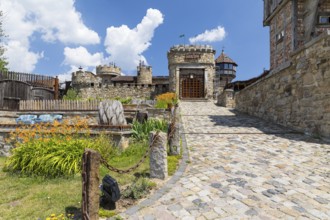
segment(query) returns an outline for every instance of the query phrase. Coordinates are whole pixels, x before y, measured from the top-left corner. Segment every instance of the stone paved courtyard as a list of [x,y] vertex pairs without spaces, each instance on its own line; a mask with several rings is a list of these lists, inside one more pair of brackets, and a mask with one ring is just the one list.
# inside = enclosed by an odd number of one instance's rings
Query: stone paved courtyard
[[185,171],[175,184],[171,185],[171,190],[163,190],[163,194],[159,199],[146,201],[144,208],[139,207],[122,214],[123,219],[167,219],[274,219],[330,219],[330,145],[256,118],[235,113],[228,109],[216,106],[211,102],[180,102],[187,144],[189,151],[189,162]]

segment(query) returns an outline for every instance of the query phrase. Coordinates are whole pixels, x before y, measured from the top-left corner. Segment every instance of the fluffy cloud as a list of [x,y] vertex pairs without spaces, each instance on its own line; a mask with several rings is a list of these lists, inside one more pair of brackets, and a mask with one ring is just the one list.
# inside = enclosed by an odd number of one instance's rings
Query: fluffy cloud
[[43,57],[43,53],[36,53],[28,51],[28,50],[21,42],[17,41],[9,41],[7,45],[5,46],[6,50],[6,54],[7,60],[10,65],[10,67],[16,67],[12,70],[19,72],[28,72],[28,73],[33,71],[39,59]]
[[103,55],[104,54],[100,53],[90,54],[86,48],[81,46],[80,47],[74,48],[65,47],[64,52],[64,54],[65,58],[64,63],[70,65],[86,67],[90,67],[90,66],[94,67],[101,64],[102,61],[104,60]]
[[103,53],[96,53],[92,54],[88,52],[88,50],[84,47],[80,46],[76,48],[65,47],[64,50],[64,56],[65,58],[63,63],[66,65],[70,66],[70,70],[67,73],[61,74],[59,76],[60,81],[70,81],[71,79],[71,73],[77,71],[79,67],[82,67],[84,70],[93,71],[95,72],[95,67],[99,65],[108,61],[105,57],[104,59]]
[[135,70],[140,60],[147,63],[145,57],[141,54],[148,49],[151,44],[155,29],[161,24],[162,24],[164,19],[162,14],[159,10],[155,9],[148,9],[146,14],[142,20],[135,28],[131,29],[128,26],[124,25],[117,27],[112,26],[107,29],[107,33],[104,44],[106,48],[106,50],[110,55],[109,59],[114,61],[123,69],[127,71]]
[[[85,45],[90,44],[98,44],[100,41],[98,34],[94,31],[85,26],[81,18],[81,14],[75,10],[74,4],[74,0],[67,0],[63,1],[53,0],[42,0],[44,1],[26,0],[22,1],[18,0],[2,0],[0,5],[1,9],[4,13],[4,17],[3,28],[8,37],[6,44],[7,50],[5,54],[9,62],[9,68],[16,71],[20,69],[22,64],[12,61],[15,60],[23,60],[23,64],[27,64],[31,61],[33,61],[30,66],[24,68],[30,71],[33,71],[35,65],[42,56],[40,56],[41,52],[34,52],[30,51],[30,41],[35,33],[40,34],[42,39],[47,42],[53,42],[58,41],[66,44],[70,43],[75,44],[81,44]],[[12,52],[17,48],[19,44],[20,52],[24,51],[26,53],[22,54]],[[29,56],[23,56],[27,54]]]
[[219,26],[216,28],[211,30],[207,30],[203,33],[196,36],[192,38],[189,38],[189,42],[192,44],[194,44],[198,42],[206,42],[210,43],[214,42],[221,41],[225,38],[226,34],[225,28],[221,26]]

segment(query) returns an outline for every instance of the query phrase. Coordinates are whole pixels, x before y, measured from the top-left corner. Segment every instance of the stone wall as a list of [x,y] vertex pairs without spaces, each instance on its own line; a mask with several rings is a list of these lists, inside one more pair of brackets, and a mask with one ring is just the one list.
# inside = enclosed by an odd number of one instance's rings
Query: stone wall
[[81,85],[77,88],[81,97],[87,97],[93,99],[113,99],[118,97],[123,98],[131,97],[137,99],[154,99],[158,95],[169,91],[168,84],[160,85],[156,85],[146,84],[142,85],[134,84],[110,84],[106,85],[98,84],[92,87],[88,85]]
[[248,87],[235,94],[236,109],[240,111],[253,115],[308,133],[326,137],[330,137],[330,31],[322,35],[308,43],[298,51],[293,52],[290,60],[291,64],[286,68],[278,72],[272,71],[270,74]]
[[217,98],[217,103],[219,106],[228,107],[226,108],[231,108],[235,107],[234,92],[235,91],[231,89],[227,89],[225,90],[221,93],[219,95]]

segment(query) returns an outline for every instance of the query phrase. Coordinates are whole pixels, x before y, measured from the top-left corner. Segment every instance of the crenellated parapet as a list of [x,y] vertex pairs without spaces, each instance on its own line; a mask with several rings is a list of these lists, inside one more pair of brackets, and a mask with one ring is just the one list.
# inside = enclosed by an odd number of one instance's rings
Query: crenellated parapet
[[207,45],[176,45],[178,46],[174,46],[168,51],[167,56],[168,57],[169,65],[178,64],[186,64],[199,63],[214,65],[214,56],[216,52],[211,46]]
[[116,64],[111,64],[109,65],[100,65],[96,67],[96,74],[100,76],[111,76],[115,77],[116,76],[120,76],[121,74],[121,68],[115,65]]

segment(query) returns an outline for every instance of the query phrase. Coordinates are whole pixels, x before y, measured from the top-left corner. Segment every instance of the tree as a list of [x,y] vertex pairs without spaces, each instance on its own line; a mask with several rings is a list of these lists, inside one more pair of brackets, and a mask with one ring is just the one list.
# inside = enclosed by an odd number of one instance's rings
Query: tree
[[63,96],[63,100],[80,100],[79,94],[75,89],[71,88],[69,89],[68,89],[67,93]]
[[4,39],[6,36],[2,28],[3,20],[3,13],[4,12],[0,11],[0,71],[8,71],[7,66],[8,62],[7,62],[5,57],[4,56],[5,48],[3,44]]

